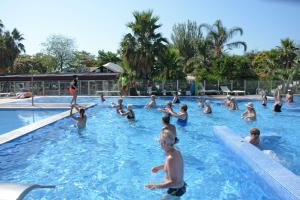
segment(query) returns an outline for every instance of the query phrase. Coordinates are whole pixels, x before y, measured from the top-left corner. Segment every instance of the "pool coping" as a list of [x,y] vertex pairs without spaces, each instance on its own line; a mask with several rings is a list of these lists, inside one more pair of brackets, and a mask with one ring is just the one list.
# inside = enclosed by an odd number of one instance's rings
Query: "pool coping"
[[[19,128],[12,131],[10,131],[0,135],[0,145],[8,142],[18,138],[27,134],[38,129],[48,125],[66,117],[70,116],[70,110],[67,110],[67,111],[59,113],[60,114],[53,115],[45,119],[40,120],[36,122]],[[96,105],[95,103],[86,103],[85,109],[92,107]],[[75,110],[75,108],[73,113],[75,113],[79,111]],[[45,108],[48,109],[52,109],[50,108]]]
[[253,145],[246,142],[241,137],[226,126],[213,126],[215,136],[223,142],[227,148],[228,148],[241,158],[241,160],[248,164],[259,177],[275,192],[280,199],[295,200],[300,200],[300,177],[290,171],[279,163],[273,160]]

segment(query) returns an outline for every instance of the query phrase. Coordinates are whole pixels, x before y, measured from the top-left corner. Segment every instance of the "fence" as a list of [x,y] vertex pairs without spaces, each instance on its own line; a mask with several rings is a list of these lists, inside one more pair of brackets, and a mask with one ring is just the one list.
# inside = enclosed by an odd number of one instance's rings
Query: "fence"
[[[178,91],[180,95],[195,95],[206,92],[221,94],[220,86],[227,86],[229,90],[238,90],[245,91],[245,94],[259,94],[262,90],[268,94],[271,95],[275,88],[279,87],[281,93],[285,93],[287,88],[291,89],[295,94],[300,93],[300,81],[294,81],[287,85],[282,81],[269,81],[247,80],[217,81],[201,81],[199,82],[183,80],[153,81],[150,84],[142,80],[140,81],[136,81],[134,85],[129,86],[128,94],[134,95],[133,93],[140,95],[149,95],[149,93],[159,95],[171,95],[173,92]],[[98,95],[102,92],[106,95],[119,95],[115,92],[122,88],[116,80],[80,80],[78,83],[79,95],[90,95],[88,96]],[[50,81],[33,81],[33,94],[42,96],[47,95],[69,95],[69,91],[70,81]],[[30,81],[0,81],[0,93],[4,94],[7,93],[16,93],[26,89],[31,91],[32,86]]]

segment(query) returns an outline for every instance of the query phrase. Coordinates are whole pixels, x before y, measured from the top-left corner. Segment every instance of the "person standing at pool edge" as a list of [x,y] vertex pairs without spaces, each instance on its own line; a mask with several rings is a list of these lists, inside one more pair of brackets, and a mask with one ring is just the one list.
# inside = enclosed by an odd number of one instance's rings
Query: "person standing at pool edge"
[[154,167],[150,170],[154,173],[158,172],[160,170],[164,169],[165,173],[165,178],[163,182],[158,184],[152,183],[147,184],[144,186],[150,189],[154,189],[159,188],[159,189],[168,188],[166,196],[174,196],[179,197],[183,195],[186,191],[186,184],[184,181],[184,166],[183,159],[181,153],[181,152],[174,147],[175,141],[175,137],[173,133],[172,134],[170,130],[166,129],[165,129],[161,131],[160,138],[160,144],[162,149],[164,150],[166,154],[165,163]]
[[73,96],[71,101],[71,105],[73,105],[73,102],[76,106],[77,102],[77,97],[78,81],[78,76],[76,75],[74,75],[73,78],[72,82],[71,80],[69,91],[72,96]]

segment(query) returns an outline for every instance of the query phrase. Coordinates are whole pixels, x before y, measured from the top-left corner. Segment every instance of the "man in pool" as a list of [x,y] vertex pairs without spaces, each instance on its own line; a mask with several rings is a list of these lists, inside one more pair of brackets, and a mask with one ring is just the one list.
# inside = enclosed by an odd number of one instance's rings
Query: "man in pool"
[[135,113],[134,113],[132,104],[128,104],[127,107],[127,112],[124,112],[120,114],[123,116],[127,116],[127,119],[130,121],[134,121],[135,119]]
[[288,93],[287,91],[285,102],[288,103],[292,103],[293,101],[293,94],[291,90],[292,89],[288,89]]
[[260,142],[260,130],[257,128],[251,128],[250,131],[250,137],[248,136],[245,138],[249,141],[248,142],[254,145],[258,145]]
[[111,106],[114,108],[116,108],[116,112],[119,114],[120,114],[124,113],[123,108],[123,99],[121,98],[119,98],[117,104],[113,103],[111,103]]
[[[80,129],[82,129],[86,127],[87,116],[85,114],[85,110],[82,108],[76,105],[72,105],[71,108],[70,112],[70,116],[74,119],[77,120],[77,127]],[[79,112],[80,116],[78,117],[73,116],[73,108],[74,108]]]
[[162,117],[163,126],[164,125],[161,130],[163,131],[164,130],[170,130],[172,134],[173,133],[175,137],[175,143],[178,143],[179,139],[177,138],[176,131],[176,127],[172,124],[170,124],[170,116],[166,114]]
[[158,184],[152,183],[147,184],[144,186],[150,189],[154,189],[159,188],[159,189],[168,188],[167,192],[167,196],[172,196],[179,197],[183,195],[186,191],[186,184],[184,181],[184,165],[182,156],[180,151],[174,147],[175,141],[174,133],[173,135],[170,130],[166,129],[161,131],[160,138],[160,143],[161,147],[165,152],[166,154],[165,163],[154,167],[150,170],[154,173],[158,172],[158,171],[163,169],[165,172],[165,178],[163,182]]

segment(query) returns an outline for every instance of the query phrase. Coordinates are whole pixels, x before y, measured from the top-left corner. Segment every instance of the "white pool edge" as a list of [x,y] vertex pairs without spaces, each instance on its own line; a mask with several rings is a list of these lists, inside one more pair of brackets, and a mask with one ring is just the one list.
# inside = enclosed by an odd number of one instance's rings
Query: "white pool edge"
[[296,175],[283,166],[279,163],[274,161],[268,156],[254,146],[246,142],[242,142],[242,138],[237,134],[235,134],[232,130],[225,126],[214,126],[214,132],[215,136],[223,142],[227,148],[228,148],[233,152],[243,161],[249,165],[253,170],[277,195],[280,199],[287,200],[300,200],[300,177]]
[[[66,117],[70,116],[70,110],[68,110],[55,115],[54,115],[42,120],[40,120],[36,122],[8,132],[1,135],[0,136],[0,145],[8,142],[25,135],[31,132],[48,125]],[[90,103],[84,108],[89,108],[96,105],[95,103]],[[74,110],[74,113],[78,112]],[[46,109],[49,110],[49,108]]]

